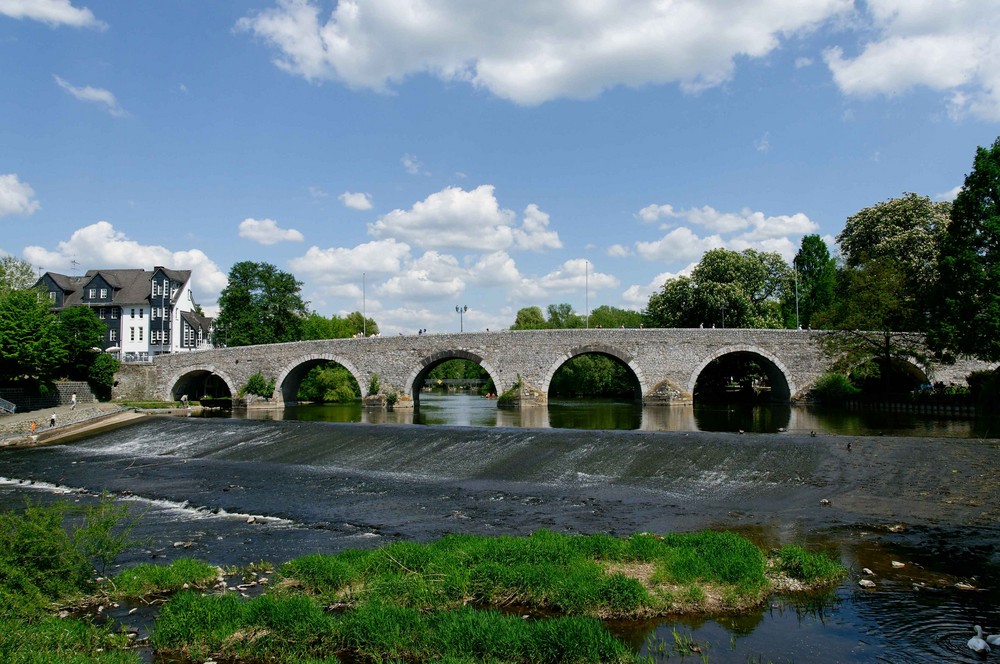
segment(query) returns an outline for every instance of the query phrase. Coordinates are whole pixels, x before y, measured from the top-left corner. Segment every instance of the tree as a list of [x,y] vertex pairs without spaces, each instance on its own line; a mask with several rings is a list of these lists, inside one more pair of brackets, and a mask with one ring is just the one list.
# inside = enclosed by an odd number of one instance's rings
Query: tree
[[290,274],[279,270],[271,264],[245,261],[234,265],[229,274],[229,285],[222,291],[219,301],[220,312],[215,324],[221,341],[230,346],[276,343],[299,340],[302,321],[306,314],[306,305],[300,296],[301,283]]
[[[938,257],[941,242],[948,228],[951,202],[933,202],[927,197],[908,192],[902,198],[892,199],[861,210],[847,219],[844,229],[837,238],[845,265],[850,268],[858,268],[868,261],[883,258],[892,262],[900,268],[910,295],[929,304],[928,294],[937,282]],[[918,319],[908,323],[912,330],[923,329],[923,312],[918,312]]]
[[88,370],[87,379],[90,385],[99,398],[107,400],[111,397],[111,392],[114,382],[114,377],[120,366],[120,362],[109,354],[105,353],[99,353],[93,360]]
[[510,329],[515,330],[542,329],[546,329],[548,325],[539,306],[523,307],[518,312],[514,323]]
[[311,312],[302,320],[301,335],[301,340],[310,340],[348,338],[365,334],[369,336],[378,334],[378,325],[371,317],[366,318],[359,312],[353,312],[342,318],[336,315],[327,318],[315,312]]
[[643,317],[641,313],[636,311],[621,309],[607,305],[601,305],[590,312],[589,321],[590,328],[619,328],[623,327],[630,328],[640,327],[643,322]]
[[37,279],[31,264],[23,260],[10,255],[0,257],[0,294],[13,290],[26,290],[30,288],[36,283]]
[[552,304],[548,305],[547,310],[548,316],[547,327],[554,329],[574,329],[584,327],[585,323],[584,318],[573,312],[571,304],[565,303],[557,304]]
[[739,252],[716,248],[705,253],[690,277],[681,276],[666,282],[660,292],[650,297],[645,314],[648,324],[657,327],[694,327],[699,325],[725,327],[757,328],[781,326],[781,314],[779,301],[790,280],[791,271],[779,254],[747,250]]
[[929,322],[929,342],[937,351],[947,351],[974,356],[986,361],[1000,361],[1000,138],[989,149],[977,147],[972,172],[966,176],[963,188],[956,198],[952,207],[950,223],[942,240],[938,265],[940,276],[937,288],[936,306]]
[[33,290],[15,290],[0,294],[0,376],[15,381],[26,378],[48,380],[65,361],[66,352],[59,334],[59,322],[50,310],[48,300],[40,298]]
[[793,260],[793,283],[787,286],[782,305],[786,327],[793,327],[797,324],[804,328],[813,327],[813,314],[829,308],[833,301],[837,275],[836,262],[830,255],[828,247],[819,235],[808,235],[802,238],[799,250]]
[[67,355],[65,364],[67,376],[75,380],[86,380],[96,357],[101,354],[100,350],[107,328],[93,310],[85,306],[75,306],[62,311],[59,315],[58,333],[66,350]]

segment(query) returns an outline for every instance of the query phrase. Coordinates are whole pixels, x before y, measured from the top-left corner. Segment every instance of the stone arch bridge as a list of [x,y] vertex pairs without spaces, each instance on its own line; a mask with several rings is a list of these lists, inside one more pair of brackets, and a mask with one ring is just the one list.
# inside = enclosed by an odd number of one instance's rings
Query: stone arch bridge
[[[649,405],[691,401],[698,377],[713,360],[736,353],[753,359],[766,371],[773,398],[790,401],[803,397],[831,362],[819,347],[820,331],[739,329],[628,329],[529,330],[324,340],[217,349],[157,356],[150,365],[122,365],[114,393],[115,398],[177,400],[185,393],[196,399],[210,383],[234,396],[258,370],[267,380],[275,379],[274,405],[293,404],[302,378],[314,365],[333,360],[349,370],[365,394],[376,375],[382,394],[397,393],[396,407],[406,407],[418,399],[423,380],[433,367],[446,360],[460,358],[476,362],[491,376],[499,394],[519,385],[520,405],[545,405],[552,377],[562,364],[576,355],[595,353],[617,359],[633,373],[642,402]],[[959,364],[919,368],[928,380],[963,383],[967,373],[976,367]]]

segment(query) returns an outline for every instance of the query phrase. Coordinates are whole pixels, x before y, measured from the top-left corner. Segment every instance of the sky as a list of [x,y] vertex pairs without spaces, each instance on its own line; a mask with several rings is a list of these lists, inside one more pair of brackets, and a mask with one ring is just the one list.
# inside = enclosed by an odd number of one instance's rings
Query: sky
[[191,271],[195,299],[212,315],[232,265],[241,261],[269,262],[299,279],[308,308],[326,316],[363,310],[388,334],[507,328],[521,307],[568,303],[580,314],[602,305],[641,310],[666,280],[689,271],[709,248],[772,250],[791,260],[805,234],[820,234],[832,248],[849,215],[910,191],[939,200],[952,200],[969,172],[977,146],[990,146],[1000,134],[1000,15],[993,0],[371,0],[0,0],[0,254],[24,258],[39,270],[81,275],[89,269],[166,267]]

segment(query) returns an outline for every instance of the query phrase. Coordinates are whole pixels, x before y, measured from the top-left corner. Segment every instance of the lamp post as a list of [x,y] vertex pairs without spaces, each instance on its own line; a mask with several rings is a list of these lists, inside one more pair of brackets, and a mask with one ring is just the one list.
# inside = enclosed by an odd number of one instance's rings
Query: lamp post
[[367,273],[363,272],[363,313],[362,311],[363,319],[363,337],[367,338],[366,329],[366,274]]
[[589,312],[590,314],[589,305],[589,261],[585,261],[585,291],[586,313],[586,328],[589,329]]
[[797,274],[797,256],[793,261],[794,282],[795,288],[796,316],[796,329],[801,329],[799,314],[799,294]]
[[459,312],[460,318],[460,332],[464,332],[464,323],[463,316],[464,318],[464,313],[468,311],[468,305],[456,305],[455,309],[458,314]]

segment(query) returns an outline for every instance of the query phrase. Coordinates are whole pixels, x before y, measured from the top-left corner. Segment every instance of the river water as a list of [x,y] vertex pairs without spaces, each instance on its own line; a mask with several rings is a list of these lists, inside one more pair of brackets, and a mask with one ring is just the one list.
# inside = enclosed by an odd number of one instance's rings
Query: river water
[[[515,426],[494,402],[467,397],[424,398],[412,424],[331,421],[317,409],[298,408],[297,420],[156,417],[68,445],[0,452],[0,507],[18,507],[25,498],[89,501],[94,491],[111,490],[144,514],[138,534],[151,543],[121,563],[192,556],[220,564],[279,561],[313,552],[377,546],[403,539],[427,541],[448,533],[527,534],[542,527],[562,532],[628,534],[721,527],[740,531],[765,548],[794,543],[828,551],[853,569],[850,577],[829,593],[800,598],[772,597],[764,608],[736,616],[707,616],[610,626],[637,649],[667,662],[675,631],[697,641],[710,662],[885,662],[980,661],[965,646],[975,624],[1000,632],[1000,560],[995,481],[983,476],[981,465],[996,473],[1000,441],[981,439],[943,424],[907,425],[906,431],[946,430],[954,438],[827,436],[821,415],[759,415],[739,422],[784,422],[785,433],[715,433],[705,416],[693,410],[658,416],[613,414],[597,423],[579,414],[588,407],[571,403],[550,410],[539,427]],[[875,590],[858,587],[863,566],[874,570]],[[611,430],[608,421],[632,421],[631,431]],[[650,422],[686,422],[668,432]],[[966,582],[977,590],[959,590],[957,582]]]

